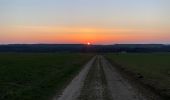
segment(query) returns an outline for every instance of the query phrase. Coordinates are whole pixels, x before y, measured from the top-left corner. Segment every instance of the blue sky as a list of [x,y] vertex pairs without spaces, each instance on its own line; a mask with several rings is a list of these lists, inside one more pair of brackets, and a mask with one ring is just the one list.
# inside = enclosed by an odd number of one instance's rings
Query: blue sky
[[[7,28],[19,26],[28,27],[26,26],[37,27],[78,27],[93,28],[116,29],[131,29],[154,30],[154,29],[160,31],[154,34],[168,34],[170,26],[170,0],[0,0],[0,26]],[[5,34],[11,35],[14,33],[8,32]],[[0,35],[1,35],[3,31],[1,31]],[[141,34],[140,32],[135,34]],[[142,34],[148,34],[147,32]],[[21,34],[26,34],[25,32]],[[163,32],[160,30],[164,30]],[[55,33],[58,34],[60,33]]]
[[[96,24],[102,24],[104,23],[113,25],[114,23],[119,24],[133,20],[140,24],[144,21],[145,22],[153,22],[163,20],[165,20],[161,18],[164,17],[168,22],[169,16],[164,16],[163,17],[162,12],[165,11],[165,15],[169,12],[168,11],[170,6],[165,7],[167,3],[168,4],[170,4],[170,0],[11,0],[1,0],[0,2],[1,12],[2,16],[1,21],[5,21],[10,24],[21,24],[25,25],[29,24],[33,25],[42,24],[47,25],[66,24],[76,24],[81,25],[90,23],[95,25]],[[129,23],[124,23],[127,24],[131,24]]]

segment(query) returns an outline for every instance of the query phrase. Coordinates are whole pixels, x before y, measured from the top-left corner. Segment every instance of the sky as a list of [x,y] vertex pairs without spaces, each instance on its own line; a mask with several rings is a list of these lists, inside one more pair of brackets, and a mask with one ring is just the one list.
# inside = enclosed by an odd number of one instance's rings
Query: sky
[[0,44],[14,44],[18,43],[20,44],[27,43],[25,44],[48,43],[54,43],[58,44],[65,43],[63,44],[74,43],[78,44],[81,43],[103,44],[128,43],[134,43],[132,44],[141,43],[161,43],[170,44],[170,0],[0,0]]

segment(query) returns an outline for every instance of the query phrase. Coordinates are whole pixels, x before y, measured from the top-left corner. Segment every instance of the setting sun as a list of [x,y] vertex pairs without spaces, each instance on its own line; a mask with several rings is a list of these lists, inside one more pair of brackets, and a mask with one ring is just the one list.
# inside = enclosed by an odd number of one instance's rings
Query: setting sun
[[88,41],[87,45],[91,45],[90,41],[89,43]]

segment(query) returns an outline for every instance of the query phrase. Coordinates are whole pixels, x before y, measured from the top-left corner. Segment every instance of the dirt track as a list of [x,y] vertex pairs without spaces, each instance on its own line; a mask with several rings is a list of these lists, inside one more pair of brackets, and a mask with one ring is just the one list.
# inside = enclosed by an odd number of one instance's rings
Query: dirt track
[[[85,65],[83,70],[78,74],[66,88],[63,92],[61,96],[59,98],[55,97],[54,100],[152,100],[147,98],[138,89],[130,84],[130,82],[123,78],[117,71],[106,59],[101,56],[96,56]],[[161,100],[155,98],[153,100]]]

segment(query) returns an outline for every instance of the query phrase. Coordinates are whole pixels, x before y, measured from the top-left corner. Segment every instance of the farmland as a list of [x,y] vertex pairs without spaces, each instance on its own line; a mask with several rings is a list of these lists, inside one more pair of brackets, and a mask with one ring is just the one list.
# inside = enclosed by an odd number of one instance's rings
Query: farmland
[[170,53],[139,53],[141,54],[135,53],[112,53],[106,55],[110,61],[111,61],[114,66],[115,64],[122,68],[127,72],[133,73],[135,76],[140,78],[143,83],[148,85],[149,86],[150,86],[161,93],[161,94],[165,96],[170,97]]
[[75,76],[86,62],[92,57],[92,54],[88,54],[74,53],[70,54],[70,53],[22,53],[0,53],[0,100],[46,100],[50,98],[58,92]]
[[[103,98],[103,100],[108,100],[108,98],[112,99],[116,98],[116,100],[141,100],[138,98],[144,98],[144,100],[150,100],[147,95],[140,91],[140,87],[135,87],[135,85],[128,82],[126,78],[122,78],[120,74],[129,74],[125,72],[133,73],[131,78],[136,77],[136,79],[149,86],[152,87],[163,95],[168,97],[170,94],[170,65],[169,61],[170,57],[170,53],[111,53],[105,54],[106,59],[100,55],[95,56],[87,66],[83,68],[83,66],[96,54],[85,53],[87,54],[79,53],[0,53],[0,100],[51,100],[55,96],[56,100],[66,100],[62,98],[69,98],[68,100],[73,97],[81,98],[82,100],[93,97]],[[120,73],[113,67],[117,67],[124,69],[125,73]],[[67,94],[65,94],[58,99],[62,92]],[[109,62],[112,63],[113,66],[110,66]],[[128,87],[132,87],[129,91]],[[137,95],[135,99],[133,95]],[[79,91],[79,94],[74,91]],[[163,100],[161,99],[153,99],[156,100]],[[81,69],[85,70],[80,72]],[[70,84],[71,81],[74,84]],[[69,90],[71,86],[72,90]],[[149,98],[152,98],[152,94]],[[144,96],[139,95],[137,94],[141,94]],[[72,100],[77,100],[76,98]],[[65,90],[66,92],[61,91]],[[87,91],[94,91],[90,92]]]

